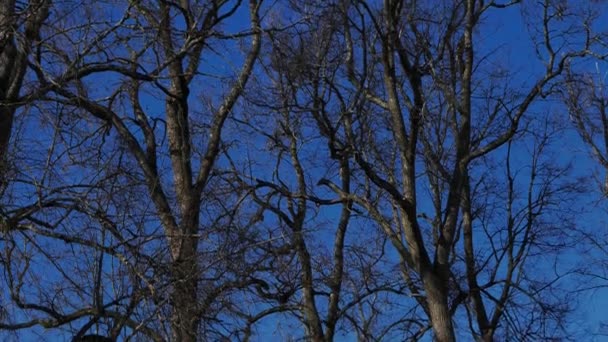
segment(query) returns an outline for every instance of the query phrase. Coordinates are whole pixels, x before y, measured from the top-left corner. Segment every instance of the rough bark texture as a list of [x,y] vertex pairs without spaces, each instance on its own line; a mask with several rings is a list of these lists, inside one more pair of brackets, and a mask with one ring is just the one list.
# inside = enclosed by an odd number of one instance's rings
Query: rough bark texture
[[199,309],[198,299],[199,301],[198,285],[199,277],[196,246],[197,239],[191,238],[182,238],[181,255],[175,258],[172,263],[173,291],[171,295],[171,302],[174,312],[172,319],[173,329],[173,340],[180,341],[194,342],[198,340],[198,328],[202,318]]
[[433,334],[436,341],[441,342],[454,342],[455,340],[454,328],[452,322],[452,315],[449,309],[448,302],[448,295],[447,282],[441,280],[433,274],[429,272],[427,273],[423,273],[423,280],[426,293],[426,299],[428,311],[433,328]]
[[[24,23],[21,31],[17,26],[17,9],[15,0],[0,0],[0,175],[2,175],[11,136],[14,116],[18,106],[14,102],[19,96],[27,66],[27,59],[33,46],[40,38],[40,30],[49,13],[51,0],[33,0],[28,3],[27,10],[20,14]],[[21,35],[18,46],[16,35]],[[0,178],[0,189],[4,181]]]
[[13,107],[7,105],[9,90],[14,82],[14,68],[18,55],[14,38],[15,0],[2,0],[0,3],[0,170],[2,170],[10,138],[14,113]]

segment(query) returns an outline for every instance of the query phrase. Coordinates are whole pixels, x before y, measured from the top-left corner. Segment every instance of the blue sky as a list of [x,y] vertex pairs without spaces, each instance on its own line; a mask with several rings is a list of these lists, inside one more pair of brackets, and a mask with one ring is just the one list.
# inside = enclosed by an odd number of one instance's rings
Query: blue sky
[[[530,43],[529,34],[521,20],[519,9],[516,7],[511,9],[492,11],[499,14],[495,16],[490,14],[486,19],[491,29],[483,32],[483,36],[479,43],[490,52],[497,51],[497,66],[502,61],[510,68],[515,67],[519,74],[513,81],[522,84],[522,88],[529,84],[534,78],[540,65],[535,55],[533,47]],[[587,293],[580,297],[579,310],[574,316],[572,329],[592,332],[596,331],[608,305],[608,289],[599,289],[593,292]],[[556,150],[564,160],[574,160],[574,172],[579,175],[589,177],[596,173],[601,180],[604,171],[598,169],[597,164],[590,158],[586,148],[574,132],[570,131],[566,134],[562,146]],[[590,212],[581,213],[580,228],[592,230],[606,230],[604,205],[600,203],[593,208],[594,198],[585,198],[590,203],[587,207]],[[214,67],[202,67],[203,71],[221,74],[230,74],[232,70],[229,64],[233,63],[238,65],[240,61],[238,57],[222,56],[213,56],[204,61]],[[273,336],[277,326],[284,327],[290,325],[278,317],[267,319],[258,326],[259,340],[264,340]],[[532,108],[531,113],[549,111],[561,116],[565,115],[563,107],[556,101],[550,98],[540,102]],[[21,335],[21,341],[41,341],[61,340],[61,333],[55,336],[46,334],[36,337],[36,330],[31,330]],[[199,95],[218,92],[223,84],[219,81],[212,86],[212,90],[202,87],[194,92],[190,98],[193,104],[193,108],[197,108],[197,100]],[[231,24],[238,31],[241,27],[242,12]],[[348,335],[339,337],[338,334],[336,341],[352,341],[354,337]],[[576,253],[572,253],[568,261],[574,263],[581,261]],[[150,98],[146,101],[150,108],[154,108],[158,103]],[[326,219],[331,221],[331,209],[321,215],[327,215]],[[40,130],[32,125],[26,129]],[[595,65],[590,65],[589,70],[595,70]],[[98,82],[108,82],[107,78]],[[505,151],[496,151],[497,155]],[[219,69],[215,64],[222,64]],[[246,158],[245,154],[239,157]],[[603,22],[608,24],[608,19]],[[598,336],[597,341],[602,341]],[[26,132],[21,136],[27,136]],[[359,233],[364,232],[364,228]]]

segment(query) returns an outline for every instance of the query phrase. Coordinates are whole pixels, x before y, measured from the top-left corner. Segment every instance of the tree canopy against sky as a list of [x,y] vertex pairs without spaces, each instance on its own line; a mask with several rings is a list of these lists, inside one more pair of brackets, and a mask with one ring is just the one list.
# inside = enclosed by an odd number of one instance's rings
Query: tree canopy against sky
[[590,313],[589,291],[606,299],[606,251],[604,182],[608,136],[605,99],[606,9],[603,3],[555,0],[533,1],[314,1],[98,1],[0,0],[0,264],[2,271],[0,334],[5,340],[45,339],[84,341],[98,335],[112,341],[293,340],[327,341],[424,340],[522,341],[576,338],[590,339],[601,332],[602,321],[582,318]]

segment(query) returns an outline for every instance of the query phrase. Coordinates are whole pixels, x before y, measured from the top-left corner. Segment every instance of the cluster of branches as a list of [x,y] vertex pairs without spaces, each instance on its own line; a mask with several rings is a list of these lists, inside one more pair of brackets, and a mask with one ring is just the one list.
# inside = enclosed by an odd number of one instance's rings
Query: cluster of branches
[[[576,217],[584,183],[571,173],[570,159],[558,152],[567,122],[549,112],[545,99],[562,100],[576,128],[602,165],[608,165],[606,105],[603,89],[586,77],[583,63],[603,59],[605,37],[594,31],[602,5],[548,0],[536,2],[467,0],[455,1],[359,0],[305,1],[119,1],[109,4],[92,1],[0,0],[0,262],[3,290],[0,294],[0,336],[69,336],[75,341],[108,340],[180,341],[265,339],[331,341],[338,337],[361,340],[418,340],[432,336],[436,341],[557,339],[572,333],[566,319],[573,309],[570,288],[578,275],[602,276],[588,270],[573,271],[559,261],[579,240]],[[500,18],[520,23],[528,42],[493,33]],[[535,62],[521,73],[504,55],[509,48],[529,51]],[[600,235],[586,238],[601,248]]]

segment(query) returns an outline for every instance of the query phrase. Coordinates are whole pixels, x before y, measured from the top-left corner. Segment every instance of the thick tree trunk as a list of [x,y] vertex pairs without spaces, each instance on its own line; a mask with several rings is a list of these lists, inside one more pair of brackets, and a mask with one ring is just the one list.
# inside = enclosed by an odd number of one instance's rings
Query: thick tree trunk
[[455,336],[448,301],[448,289],[437,276],[427,271],[427,274],[423,274],[424,280],[423,280],[427,298],[428,311],[430,316],[435,341],[440,342],[455,342]]
[[[31,1],[28,8],[34,8],[29,12],[20,15],[27,17],[24,21],[24,35],[18,39],[15,35],[17,28],[16,0],[0,0],[0,176],[2,173],[12,129],[13,121],[16,108],[11,102],[17,99],[23,80],[27,66],[26,60],[32,43],[40,40],[39,30],[49,14],[50,1],[44,0]],[[3,181],[0,177],[0,187]]]
[[[314,283],[311,258],[302,234],[302,228],[305,208],[302,204],[299,209],[302,210],[300,215],[296,218],[294,225],[294,240],[299,259],[301,263],[302,280],[302,290],[303,296],[302,311],[305,318],[307,333],[307,339],[316,342],[321,342],[325,340],[323,330],[322,324],[316,305],[314,291]],[[293,159],[297,162],[296,158]]]
[[485,329],[482,333],[481,341],[486,342],[494,342],[494,336],[495,330],[491,328]]
[[308,339],[315,342],[321,342],[325,340],[324,336],[323,329],[316,305],[313,286],[312,269],[310,262],[310,256],[305,246],[301,246],[298,254],[300,255],[303,269],[302,279],[303,285],[303,310],[307,326]]
[[5,160],[11,133],[13,119],[14,113],[14,109],[5,105],[10,87],[13,82],[14,66],[18,55],[16,49],[13,36],[14,12],[14,0],[0,0],[0,173],[2,173],[3,165]]
[[[12,108],[0,107],[0,173],[4,171],[4,163],[6,160],[6,156],[9,142],[11,134],[13,121],[14,111]],[[0,102],[5,99],[0,98]]]
[[198,265],[196,251],[197,242],[195,237],[185,237],[181,239],[182,243],[180,250],[179,255],[175,256],[172,265],[172,272],[173,288],[171,296],[171,303],[173,311],[172,320],[172,340],[183,342],[197,342],[198,328],[201,318],[199,313],[198,300]]

